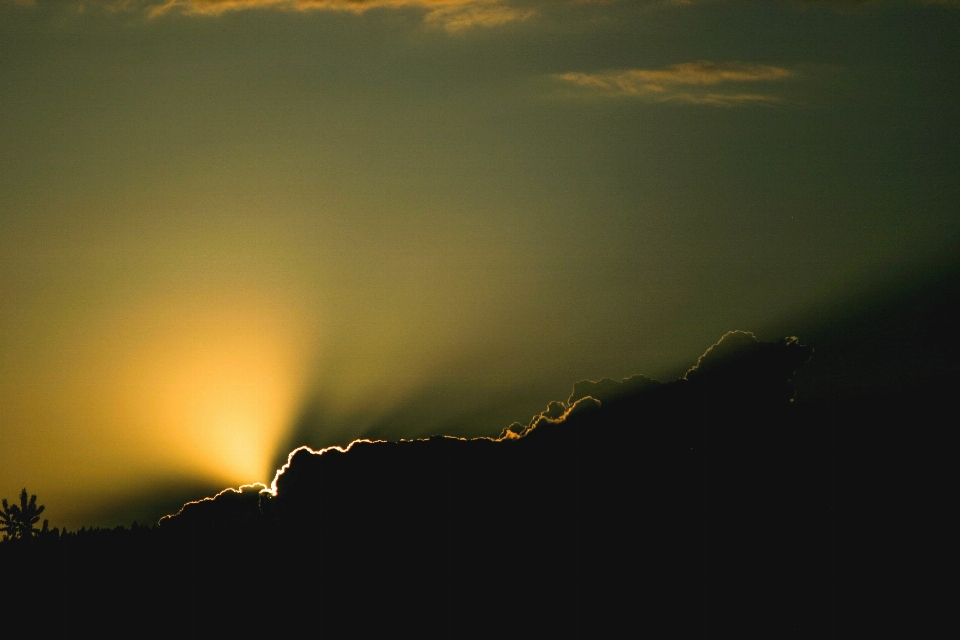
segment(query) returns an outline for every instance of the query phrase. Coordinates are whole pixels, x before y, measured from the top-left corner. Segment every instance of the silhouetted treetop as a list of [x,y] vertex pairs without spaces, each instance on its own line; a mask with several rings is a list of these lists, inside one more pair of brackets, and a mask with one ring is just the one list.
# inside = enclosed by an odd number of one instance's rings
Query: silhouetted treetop
[[48,532],[48,521],[44,520],[41,530],[33,526],[40,520],[40,515],[46,508],[42,505],[36,505],[37,497],[35,493],[28,498],[27,490],[23,488],[20,494],[20,505],[8,504],[7,498],[2,500],[2,510],[0,510],[0,531],[5,532],[5,538],[21,539],[30,538]]

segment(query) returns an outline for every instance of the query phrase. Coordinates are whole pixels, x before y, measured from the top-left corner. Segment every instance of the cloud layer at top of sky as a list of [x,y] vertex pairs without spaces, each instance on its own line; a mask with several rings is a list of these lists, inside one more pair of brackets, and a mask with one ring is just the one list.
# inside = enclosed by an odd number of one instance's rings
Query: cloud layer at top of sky
[[[323,10],[362,12],[376,8],[419,8],[428,11],[426,22],[438,22],[449,30],[478,26],[491,27],[532,17],[537,12],[530,5],[550,5],[540,0],[531,1],[527,0],[149,0],[148,9],[150,15],[160,15],[171,10],[178,10],[187,14],[218,15],[228,11],[269,8],[298,11]],[[570,0],[570,4],[585,4],[606,5],[617,3],[631,3],[639,5],[675,5],[714,4],[721,0]],[[828,5],[844,8],[858,7],[882,3],[877,0],[801,0],[801,4]],[[921,5],[960,5],[959,0],[908,0]],[[114,5],[133,5],[137,0],[113,0]]]
[[[452,33],[478,27],[487,28],[523,21],[533,17],[542,9],[558,3],[535,0],[77,0],[76,4],[81,11],[90,6],[100,6],[112,11],[142,11],[151,19],[174,13],[197,16],[218,16],[229,12],[268,9],[295,12],[305,12],[321,10],[361,13],[374,9],[412,9],[425,11],[424,22]],[[635,4],[639,6],[664,5],[688,6],[720,3],[725,0],[570,0],[564,4],[587,5]],[[857,9],[866,6],[885,3],[881,0],[799,0],[801,5],[832,6],[841,10]],[[960,0],[900,0],[913,4],[942,6],[960,6]],[[18,5],[33,6],[38,4],[38,0],[6,0]]]
[[426,22],[454,31],[477,26],[489,27],[526,19],[533,15],[533,10],[514,7],[498,0],[165,0],[161,3],[149,5],[147,9],[149,17],[157,17],[172,11],[178,11],[185,14],[218,15],[228,11],[265,8],[296,11],[324,10],[347,11],[358,13],[377,8],[414,8],[426,10]]
[[[450,33],[477,27],[494,27],[527,19],[538,13],[531,2],[518,2],[510,0],[79,0],[74,4],[81,13],[89,7],[98,7],[113,12],[142,12],[147,18],[155,19],[174,14],[193,16],[218,16],[231,12],[250,10],[274,10],[292,12],[331,11],[361,13],[375,9],[413,9],[425,12],[424,21],[428,25],[442,28]],[[7,0],[21,6],[35,6],[39,3],[35,0]]]

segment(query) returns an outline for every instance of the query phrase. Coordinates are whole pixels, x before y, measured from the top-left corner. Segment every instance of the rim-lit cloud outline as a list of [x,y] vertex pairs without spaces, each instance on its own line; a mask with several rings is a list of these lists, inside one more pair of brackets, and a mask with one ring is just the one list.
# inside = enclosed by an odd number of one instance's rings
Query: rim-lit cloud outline
[[[703,60],[691,62],[681,63],[657,69],[640,68],[609,70],[594,73],[572,72],[553,74],[553,78],[586,94],[612,98],[632,98],[651,102],[695,104],[725,107],[756,105],[773,105],[782,103],[783,99],[770,93],[743,90],[742,85],[776,82],[795,77],[795,73],[783,67],[750,63],[732,62],[719,63]],[[735,87],[727,90],[723,87],[731,85]]]

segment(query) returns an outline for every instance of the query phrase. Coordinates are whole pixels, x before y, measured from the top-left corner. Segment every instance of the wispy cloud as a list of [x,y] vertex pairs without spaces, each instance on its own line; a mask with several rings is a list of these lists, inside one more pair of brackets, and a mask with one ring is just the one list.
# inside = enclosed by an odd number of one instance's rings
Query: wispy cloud
[[658,69],[636,69],[612,70],[595,73],[570,72],[554,75],[559,80],[589,93],[612,97],[629,97],[658,102],[672,102],[729,107],[756,104],[774,104],[782,101],[780,97],[767,93],[743,90],[745,85],[780,81],[794,76],[794,72],[782,67],[737,62],[717,63],[706,60],[678,64]]
[[524,21],[537,13],[531,8],[520,8],[504,4],[496,0],[483,1],[462,2],[432,9],[426,16],[426,23],[439,26],[450,32],[455,32],[477,27],[494,27],[513,22]]
[[426,11],[425,22],[430,25],[440,27],[452,33],[476,27],[493,27],[524,20],[534,15],[535,11],[528,7],[519,7],[505,0],[160,0],[147,6],[147,15],[153,19],[170,13],[215,16],[228,12],[257,9],[269,9],[302,12],[323,10],[362,13],[372,9],[385,8],[399,9],[410,8]]
[[942,5],[960,6],[960,0],[857,0],[800,0],[801,4],[832,6],[838,8],[845,9],[863,7],[871,5],[896,4]]
[[[876,5],[916,4],[923,5],[944,5],[960,7],[960,0],[782,0],[780,2],[794,4],[800,6],[808,5],[817,6],[827,6],[843,10]],[[735,0],[647,0],[647,4],[664,4],[685,6],[701,4],[733,4]],[[583,2],[616,2],[621,0],[579,0]],[[756,4],[767,3],[771,0],[755,0]],[[736,1],[742,4],[742,0]]]
[[[268,9],[292,12],[326,11],[340,11],[360,14],[372,9],[417,9],[423,11],[426,24],[439,27],[449,32],[457,32],[476,27],[493,27],[526,20],[542,11],[547,12],[558,5],[594,5],[598,7],[633,2],[640,6],[722,4],[731,0],[39,0],[51,3],[72,4],[80,13],[88,8],[97,7],[113,11],[143,12],[152,19],[171,14],[198,16],[217,16],[231,12]],[[960,0],[780,0],[800,7],[821,5],[833,7],[843,11],[874,5],[891,4],[910,4],[960,7]],[[37,6],[38,0],[0,0],[0,4],[13,4],[25,6]]]

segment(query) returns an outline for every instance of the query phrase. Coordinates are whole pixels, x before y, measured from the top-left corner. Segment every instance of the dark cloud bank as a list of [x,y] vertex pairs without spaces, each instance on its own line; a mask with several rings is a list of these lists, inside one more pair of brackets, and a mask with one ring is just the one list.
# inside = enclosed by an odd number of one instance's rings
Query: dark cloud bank
[[[791,337],[767,344],[744,332],[729,332],[679,380],[665,384],[643,377],[577,383],[567,401],[552,403],[527,425],[513,424],[497,438],[464,439],[441,437],[395,442],[357,441],[344,448],[294,450],[270,489],[256,484],[189,504],[155,528],[104,530],[0,546],[5,601],[26,611],[42,609],[50,626],[69,632],[86,628],[114,633],[151,620],[164,620],[173,633],[194,635],[202,631],[249,636],[297,631],[328,637],[366,637],[415,633],[417,637],[618,636],[627,630],[642,637],[862,637],[863,629],[913,631],[942,622],[943,583],[959,566],[949,508],[935,502],[936,490],[914,509],[893,505],[910,481],[892,482],[877,461],[897,464],[886,450],[835,451],[825,442],[796,447],[801,432],[828,433],[796,411],[790,379],[814,351]],[[864,464],[835,465],[838,456],[871,458]],[[863,488],[877,482],[890,484],[890,494]]]

